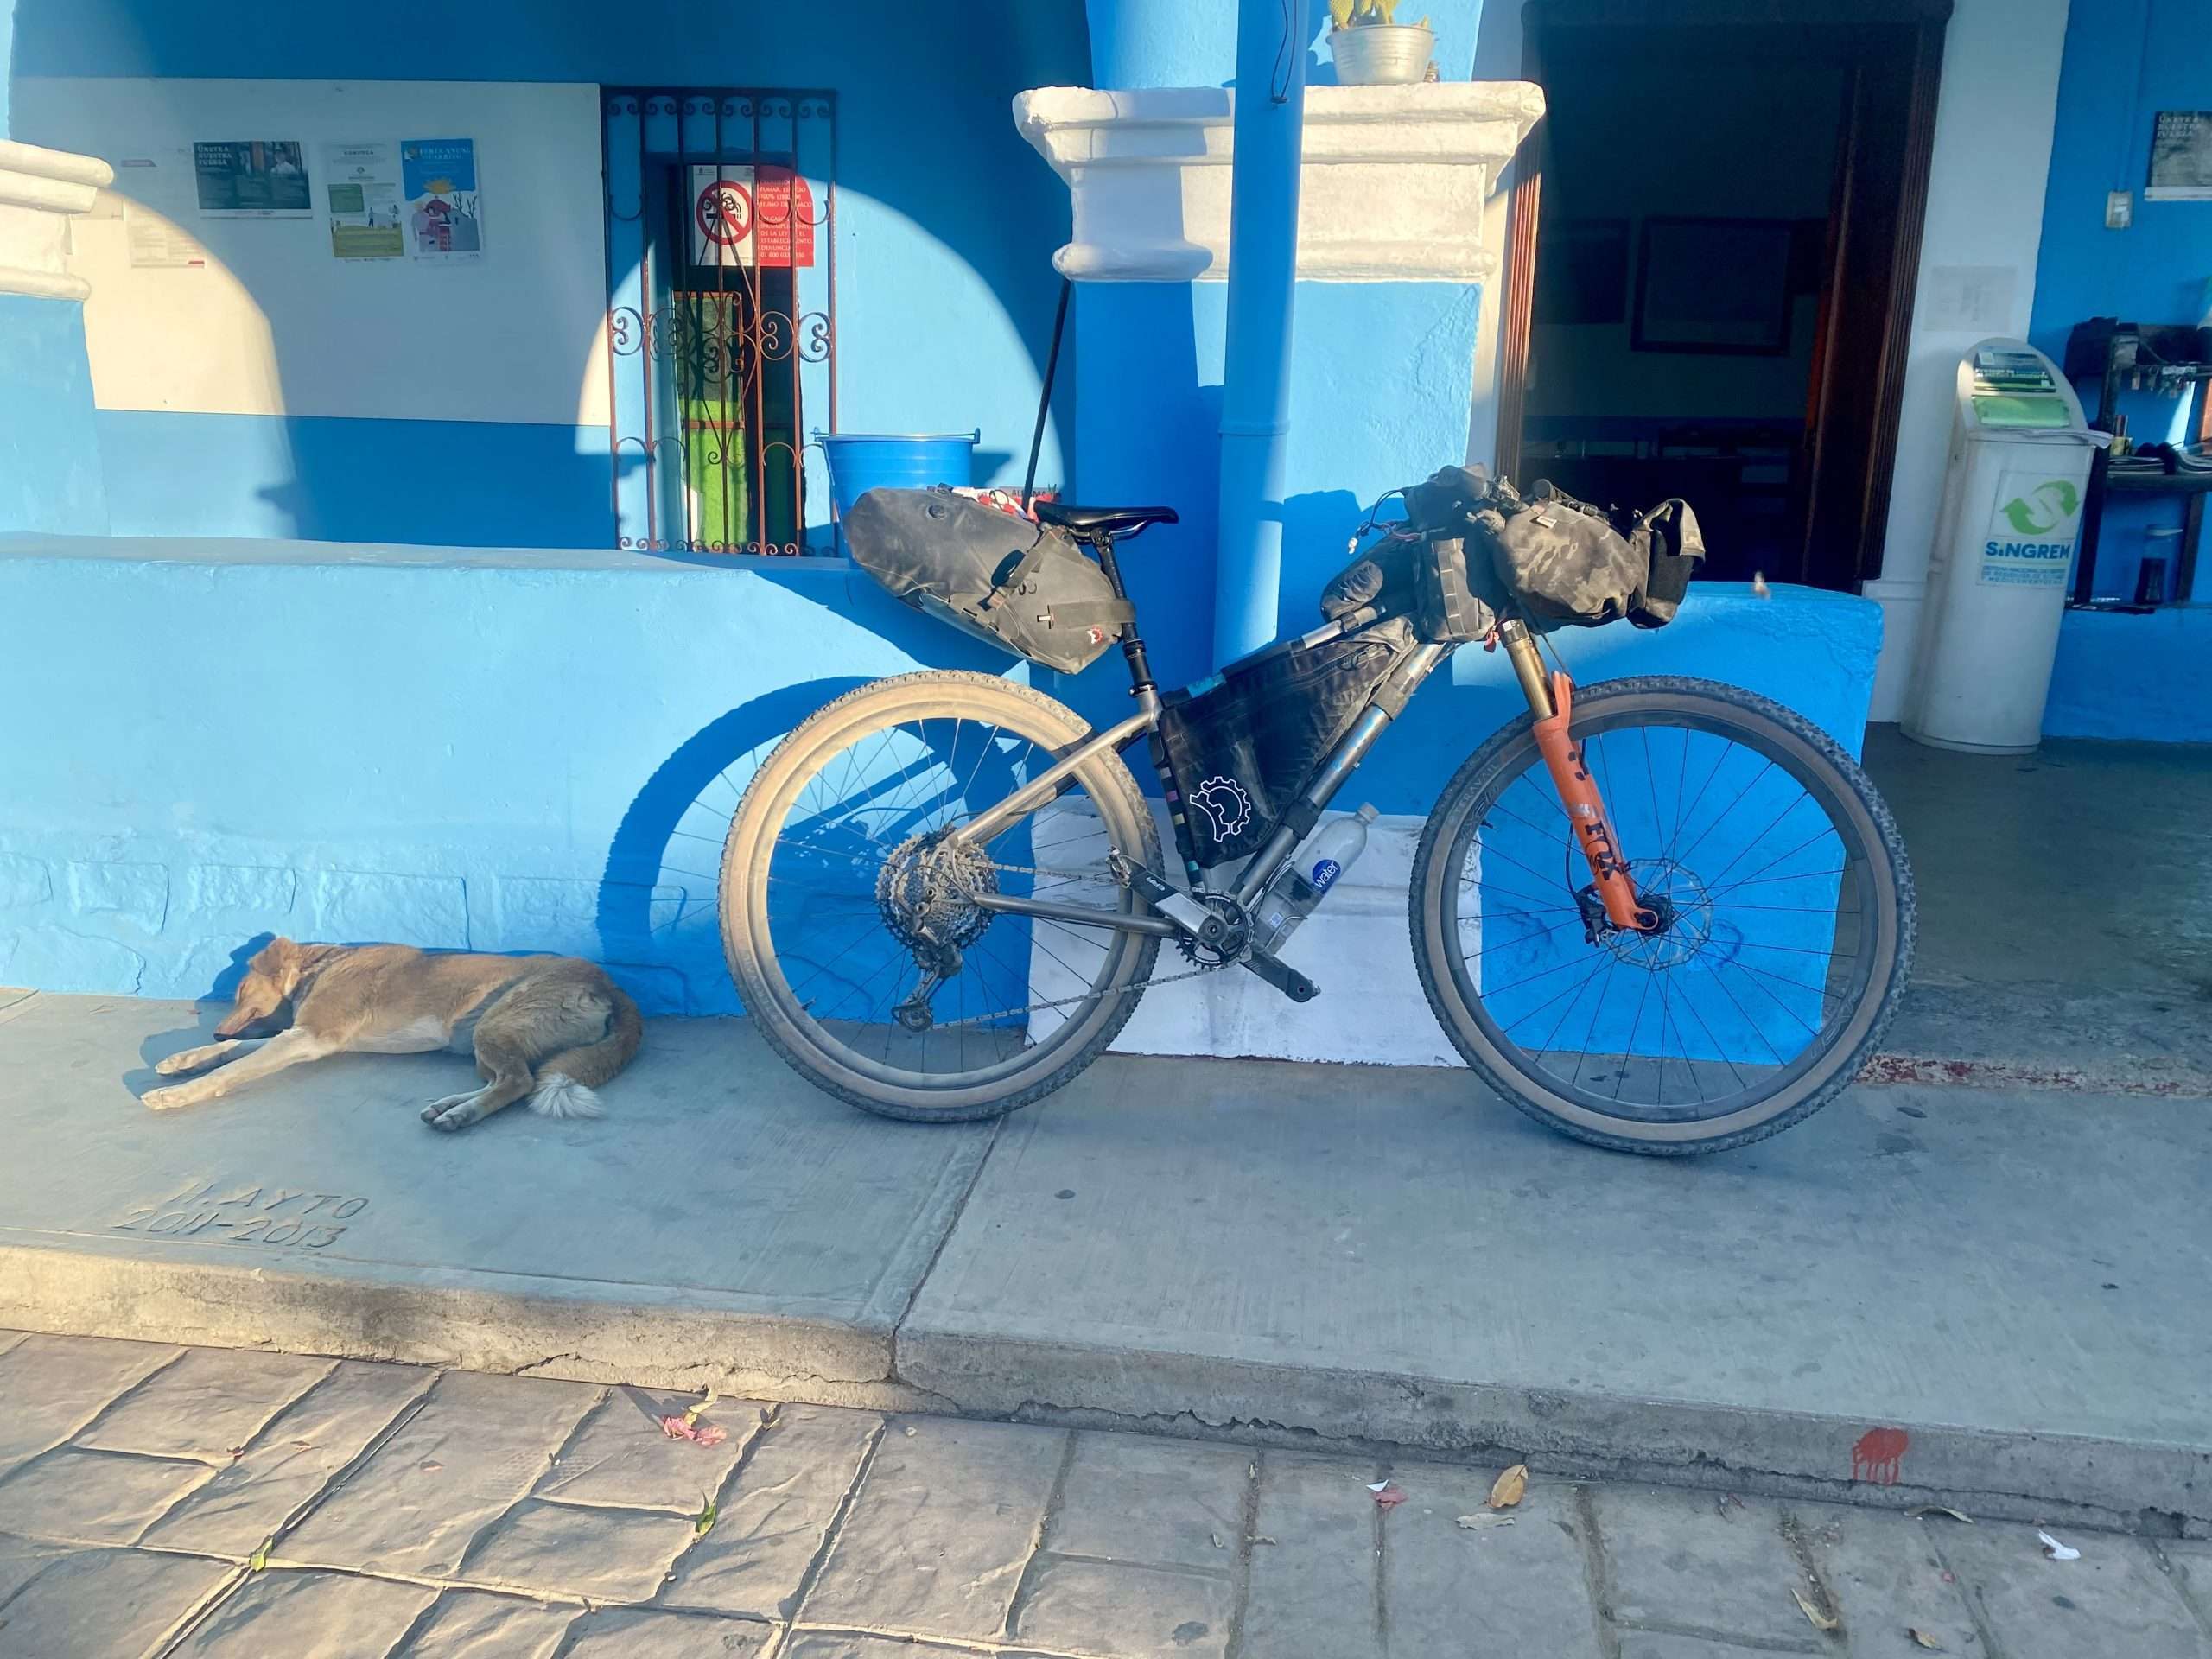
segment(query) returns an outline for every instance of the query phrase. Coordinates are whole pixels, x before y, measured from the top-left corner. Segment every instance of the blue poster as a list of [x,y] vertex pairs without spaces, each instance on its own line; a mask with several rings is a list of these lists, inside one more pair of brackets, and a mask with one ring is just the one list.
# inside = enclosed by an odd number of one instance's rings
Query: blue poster
[[451,262],[480,259],[483,245],[481,207],[474,140],[466,138],[403,141],[400,146],[403,193],[406,196],[409,251],[414,258]]

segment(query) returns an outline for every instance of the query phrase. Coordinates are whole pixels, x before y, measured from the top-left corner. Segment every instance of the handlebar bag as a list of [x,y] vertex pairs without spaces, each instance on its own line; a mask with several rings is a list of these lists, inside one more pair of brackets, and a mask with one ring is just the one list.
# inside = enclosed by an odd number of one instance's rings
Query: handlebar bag
[[1684,502],[1675,498],[1643,512],[1610,516],[1540,481],[1529,499],[1485,507],[1472,517],[1473,534],[1487,547],[1496,574],[1534,622],[1594,626],[1625,618],[1643,627],[1657,627],[1672,620],[1705,549],[1694,515]]
[[841,521],[852,558],[893,595],[909,606],[1027,661],[1068,673],[1078,672],[1098,657],[1134,615],[1129,601],[1116,597],[1105,573],[1063,531],[943,489],[878,488],[866,492]]

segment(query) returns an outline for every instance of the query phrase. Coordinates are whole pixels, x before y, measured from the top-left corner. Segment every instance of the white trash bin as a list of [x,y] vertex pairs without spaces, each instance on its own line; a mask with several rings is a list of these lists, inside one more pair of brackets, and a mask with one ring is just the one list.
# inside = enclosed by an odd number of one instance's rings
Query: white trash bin
[[2110,442],[2107,435],[2088,429],[2074,388],[2048,358],[2023,341],[1990,338],[1969,351],[1956,370],[1955,419],[1945,491],[1931,557],[1926,602],[1903,724],[1906,734],[1924,745],[1993,754],[2028,753],[2037,747],[2093,452]]

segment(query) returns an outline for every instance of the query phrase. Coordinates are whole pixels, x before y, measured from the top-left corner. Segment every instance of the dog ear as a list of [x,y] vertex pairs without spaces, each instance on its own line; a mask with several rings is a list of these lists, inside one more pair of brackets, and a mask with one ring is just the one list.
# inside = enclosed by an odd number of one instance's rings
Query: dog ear
[[289,996],[296,987],[302,970],[300,946],[288,938],[279,936],[273,938],[252,960],[251,968],[270,980],[282,995]]

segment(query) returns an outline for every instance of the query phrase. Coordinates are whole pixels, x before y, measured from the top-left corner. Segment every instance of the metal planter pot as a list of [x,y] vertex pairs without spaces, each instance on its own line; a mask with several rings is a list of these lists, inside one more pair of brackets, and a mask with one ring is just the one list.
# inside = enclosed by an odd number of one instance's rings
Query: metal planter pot
[[1373,24],[1333,29],[1327,36],[1340,85],[1402,85],[1420,83],[1425,79],[1433,54],[1433,32],[1418,25]]

